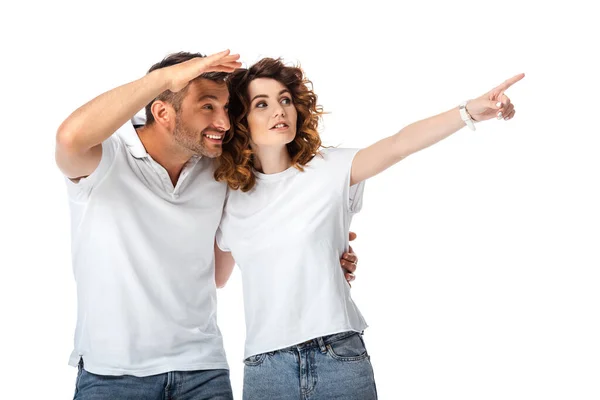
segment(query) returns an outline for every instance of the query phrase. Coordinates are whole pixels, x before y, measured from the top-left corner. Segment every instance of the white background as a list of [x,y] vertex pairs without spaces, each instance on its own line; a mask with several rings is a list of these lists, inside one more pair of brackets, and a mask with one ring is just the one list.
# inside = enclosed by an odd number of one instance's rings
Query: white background
[[[518,72],[528,75],[508,92],[518,110],[514,121],[489,121],[472,133],[466,128],[435,146],[414,155],[367,183],[363,209],[352,225],[359,236],[353,245],[360,258],[353,296],[370,325],[365,334],[381,399],[600,399],[600,228],[598,94],[600,87],[598,53],[600,31],[595,13],[581,1],[558,2],[490,1],[338,2],[256,1],[237,4],[230,2],[24,2],[3,5],[0,26],[1,109],[0,305],[1,309],[0,380],[3,398],[66,399],[72,396],[76,371],[65,364],[71,350],[76,308],[75,287],[70,264],[70,229],[65,186],[53,160],[56,128],[74,109],[104,91],[138,78],[168,53],[181,50],[211,53],[227,48],[240,53],[247,65],[263,56],[280,57],[291,63],[301,62],[327,112],[322,131],[325,144],[359,148],[391,134],[411,122],[450,109],[465,99],[478,96]],[[219,322],[224,336],[236,398],[241,394],[244,331],[239,271],[219,294]]]

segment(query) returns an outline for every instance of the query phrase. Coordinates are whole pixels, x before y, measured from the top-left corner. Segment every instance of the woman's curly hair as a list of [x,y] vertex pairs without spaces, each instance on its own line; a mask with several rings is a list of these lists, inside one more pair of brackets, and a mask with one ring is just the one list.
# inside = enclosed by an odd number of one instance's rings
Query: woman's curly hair
[[217,181],[226,181],[229,187],[234,190],[240,189],[244,192],[251,190],[257,181],[253,172],[254,154],[250,145],[250,133],[248,127],[247,117],[249,110],[249,103],[248,86],[255,78],[269,78],[277,80],[289,90],[292,96],[292,101],[297,111],[297,118],[296,135],[293,141],[287,144],[287,149],[291,157],[293,166],[302,171],[304,166],[318,153],[321,146],[321,140],[317,130],[319,121],[323,113],[322,107],[317,104],[317,97],[312,88],[312,83],[304,77],[302,69],[284,65],[281,59],[263,58],[248,69],[239,69],[232,73],[227,80],[230,95],[229,112],[231,128],[227,139],[223,144],[223,152],[214,176]]

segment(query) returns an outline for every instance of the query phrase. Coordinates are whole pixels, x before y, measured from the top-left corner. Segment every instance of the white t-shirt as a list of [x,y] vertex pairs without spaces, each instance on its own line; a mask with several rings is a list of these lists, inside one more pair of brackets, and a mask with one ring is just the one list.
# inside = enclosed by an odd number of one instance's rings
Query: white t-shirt
[[257,185],[247,193],[237,190],[228,192],[225,208],[217,236],[217,243],[222,250],[231,252],[242,273],[246,327],[245,357],[284,348],[318,337],[350,330],[361,332],[368,326],[350,296],[350,289],[340,265],[340,258],[348,246],[348,235],[352,216],[361,209],[364,182],[350,187],[351,163],[358,149],[321,149],[322,156],[317,155],[306,165],[303,172],[292,167],[280,173],[267,175],[256,172]]
[[215,182],[213,159],[194,156],[184,168],[174,189],[166,170],[149,156],[130,122],[102,144],[103,152],[99,166],[90,176],[75,183],[67,179],[72,226],[72,259],[77,288],[78,309],[74,348],[68,364],[75,366],[82,356],[87,370],[95,374],[145,376],[174,371],[228,368],[220,331],[216,319],[216,287],[214,277],[214,236],[220,220],[226,193],[226,184]]

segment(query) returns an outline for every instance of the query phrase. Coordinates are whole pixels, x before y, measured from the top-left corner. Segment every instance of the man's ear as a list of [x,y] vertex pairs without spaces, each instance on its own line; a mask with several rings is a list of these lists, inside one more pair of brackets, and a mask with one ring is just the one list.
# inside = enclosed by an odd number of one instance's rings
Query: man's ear
[[159,100],[155,100],[151,106],[151,111],[155,121],[166,129],[170,131],[174,129],[176,122],[176,112],[174,108],[170,103]]

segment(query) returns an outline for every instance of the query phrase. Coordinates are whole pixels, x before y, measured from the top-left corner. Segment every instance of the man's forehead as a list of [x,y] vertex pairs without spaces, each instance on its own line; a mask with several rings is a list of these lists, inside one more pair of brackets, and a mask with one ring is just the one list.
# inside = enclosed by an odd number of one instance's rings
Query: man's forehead
[[228,89],[226,83],[222,81],[215,81],[207,79],[199,78],[191,82],[189,90],[190,93],[193,93],[194,97],[199,98],[206,96],[216,97],[217,99],[226,101],[228,99],[229,95]]

